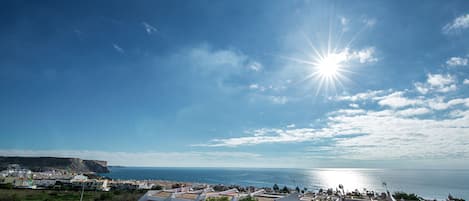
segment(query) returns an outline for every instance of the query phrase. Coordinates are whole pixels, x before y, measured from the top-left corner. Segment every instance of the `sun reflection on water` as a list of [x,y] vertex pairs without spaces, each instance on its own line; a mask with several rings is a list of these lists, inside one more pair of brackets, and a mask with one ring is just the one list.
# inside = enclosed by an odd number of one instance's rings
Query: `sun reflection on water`
[[356,169],[338,169],[332,168],[330,169],[323,169],[311,171],[312,176],[318,179],[321,187],[325,189],[330,188],[338,188],[339,184],[343,184],[345,191],[352,191],[356,189],[362,190],[364,188],[370,188],[371,184],[367,176],[360,171]]

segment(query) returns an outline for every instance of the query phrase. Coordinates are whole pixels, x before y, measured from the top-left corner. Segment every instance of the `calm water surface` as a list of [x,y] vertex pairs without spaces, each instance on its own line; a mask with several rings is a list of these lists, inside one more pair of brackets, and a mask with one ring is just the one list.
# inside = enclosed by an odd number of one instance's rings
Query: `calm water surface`
[[104,175],[116,179],[153,179],[179,181],[207,183],[212,184],[234,184],[246,186],[269,187],[276,183],[281,186],[285,185],[291,187],[304,187],[314,190],[331,187],[336,188],[339,184],[343,184],[345,189],[350,190],[367,188],[368,189],[378,191],[384,191],[382,184],[383,181],[387,182],[389,191],[403,191],[417,194],[427,198],[445,199],[449,193],[469,200],[469,170],[416,170],[388,169],[309,169],[258,169],[236,168],[153,168],[131,167],[112,167],[110,173]]

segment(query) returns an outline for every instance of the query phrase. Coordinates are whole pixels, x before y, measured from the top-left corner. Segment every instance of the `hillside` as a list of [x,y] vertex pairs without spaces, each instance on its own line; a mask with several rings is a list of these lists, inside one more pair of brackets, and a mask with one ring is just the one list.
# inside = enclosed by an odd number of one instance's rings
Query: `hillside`
[[59,170],[69,170],[67,171],[86,173],[90,172],[101,173],[105,173],[109,172],[106,161],[90,160],[84,160],[77,158],[68,158],[46,157],[0,157],[0,170],[6,169],[10,164],[18,164],[22,167],[27,168],[33,171]]

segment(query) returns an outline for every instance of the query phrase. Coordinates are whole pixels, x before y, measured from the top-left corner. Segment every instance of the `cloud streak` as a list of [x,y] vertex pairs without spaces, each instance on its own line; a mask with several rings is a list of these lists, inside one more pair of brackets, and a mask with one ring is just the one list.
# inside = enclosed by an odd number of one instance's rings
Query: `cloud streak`
[[469,28],[469,14],[465,14],[456,18],[451,22],[445,25],[442,29],[443,33],[449,34],[450,33],[455,33],[460,32],[465,29]]
[[118,45],[114,43],[113,42],[112,46],[116,51],[122,54],[126,53],[125,52],[123,48],[122,48]]
[[144,27],[146,32],[148,32],[146,33],[150,35],[159,31],[158,30],[158,29],[146,22],[142,22],[143,27]]

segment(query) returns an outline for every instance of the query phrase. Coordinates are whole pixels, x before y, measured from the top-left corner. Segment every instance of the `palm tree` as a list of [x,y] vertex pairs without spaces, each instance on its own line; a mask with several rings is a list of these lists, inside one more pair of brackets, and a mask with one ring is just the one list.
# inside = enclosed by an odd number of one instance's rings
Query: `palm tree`
[[388,191],[387,184],[386,182],[382,182],[382,184],[385,188],[388,196],[390,196],[390,192]]
[[279,188],[277,184],[274,184],[273,187],[274,192],[278,192],[279,190]]
[[343,190],[342,191],[342,197],[341,195],[343,201],[345,198],[344,186],[341,184],[339,184],[339,189]]
[[387,187],[387,183],[386,182],[382,182],[382,184],[385,188],[387,192],[388,191]]

